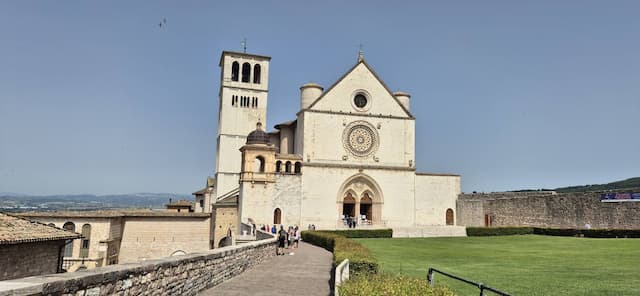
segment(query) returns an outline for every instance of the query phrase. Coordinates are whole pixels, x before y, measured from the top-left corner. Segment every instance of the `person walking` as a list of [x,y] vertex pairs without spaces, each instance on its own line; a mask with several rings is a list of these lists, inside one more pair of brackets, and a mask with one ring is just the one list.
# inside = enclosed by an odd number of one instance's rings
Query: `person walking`
[[294,229],[294,248],[296,248],[297,249],[298,247],[300,235],[300,231],[297,225]]
[[277,255],[285,255],[284,250],[285,245],[285,241],[287,237],[287,233],[284,229],[283,226],[280,226],[280,230],[278,232],[278,244]]
[[288,245],[287,247],[288,249],[292,248],[294,240],[294,233],[293,228],[294,227],[290,226],[288,228]]

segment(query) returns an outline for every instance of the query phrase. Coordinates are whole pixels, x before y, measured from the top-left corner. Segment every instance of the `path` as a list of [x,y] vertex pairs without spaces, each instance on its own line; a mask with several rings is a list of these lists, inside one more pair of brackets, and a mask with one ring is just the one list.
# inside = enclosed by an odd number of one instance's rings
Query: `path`
[[210,289],[199,292],[199,296],[226,295],[275,295],[279,296],[286,295],[330,295],[330,283],[333,254],[321,248],[306,243],[300,242],[300,248],[287,251],[293,251],[295,255],[275,256],[237,276]]

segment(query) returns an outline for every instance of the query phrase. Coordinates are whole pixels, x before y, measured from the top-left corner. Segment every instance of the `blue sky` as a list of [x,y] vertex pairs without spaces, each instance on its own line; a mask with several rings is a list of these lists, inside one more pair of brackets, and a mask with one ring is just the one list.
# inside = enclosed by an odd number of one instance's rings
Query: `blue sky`
[[[0,10],[0,192],[20,192],[29,194],[159,192],[189,193],[203,187],[206,175],[213,175],[217,124],[218,62],[222,50],[241,50],[241,39],[248,38],[248,52],[271,56],[268,126],[294,118],[299,105],[299,85],[312,81],[328,87],[356,62],[358,44],[364,44],[365,58],[391,89],[411,92],[411,111],[416,117],[417,170],[462,174],[462,191],[494,191],[601,183],[640,175],[640,18],[638,1],[448,1],[444,2],[342,1],[119,1],[99,2],[77,1],[1,1]],[[157,25],[165,17],[168,23],[161,28]]]

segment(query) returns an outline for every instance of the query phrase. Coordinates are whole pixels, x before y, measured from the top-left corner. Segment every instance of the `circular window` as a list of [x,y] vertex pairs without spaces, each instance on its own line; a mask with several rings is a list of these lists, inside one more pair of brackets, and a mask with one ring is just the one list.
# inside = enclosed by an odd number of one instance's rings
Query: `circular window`
[[378,136],[376,130],[369,123],[362,121],[357,121],[348,125],[343,134],[343,140],[344,146],[353,156],[360,157],[367,157],[375,152],[378,146]]
[[367,99],[364,95],[359,93],[354,98],[354,104],[359,108],[364,108],[367,104],[368,100]]

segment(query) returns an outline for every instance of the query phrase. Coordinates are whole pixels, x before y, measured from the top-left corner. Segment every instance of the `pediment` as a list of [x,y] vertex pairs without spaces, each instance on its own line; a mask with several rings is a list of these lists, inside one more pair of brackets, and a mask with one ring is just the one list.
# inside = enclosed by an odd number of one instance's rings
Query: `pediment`
[[[379,115],[399,117],[413,118],[410,112],[394,97],[389,89],[365,61],[360,61],[309,106],[308,110],[323,111],[328,111],[368,115]],[[359,94],[363,95],[365,100],[360,99],[359,101],[354,98]],[[366,100],[365,106],[361,103]]]

